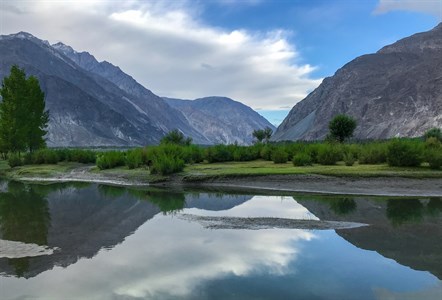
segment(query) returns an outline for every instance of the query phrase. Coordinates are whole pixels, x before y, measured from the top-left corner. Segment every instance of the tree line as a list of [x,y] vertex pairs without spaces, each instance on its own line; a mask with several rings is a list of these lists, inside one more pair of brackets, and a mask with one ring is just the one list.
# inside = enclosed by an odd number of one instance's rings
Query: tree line
[[33,152],[46,146],[44,137],[47,133],[46,129],[49,121],[49,111],[45,109],[45,96],[40,87],[38,79],[34,76],[26,77],[25,71],[14,64],[10,70],[10,75],[4,78],[0,90],[0,95],[2,100],[0,104],[0,152],[5,159],[9,153]]

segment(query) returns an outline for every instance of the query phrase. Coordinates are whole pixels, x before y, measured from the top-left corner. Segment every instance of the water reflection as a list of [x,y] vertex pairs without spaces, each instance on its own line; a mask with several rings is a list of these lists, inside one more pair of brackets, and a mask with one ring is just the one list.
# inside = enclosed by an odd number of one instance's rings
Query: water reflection
[[[10,259],[0,259],[0,299],[11,299],[30,296],[39,299],[62,299],[68,295],[76,299],[253,299],[312,299],[317,298],[342,299],[354,294],[359,299],[372,299],[402,295],[435,295],[442,292],[440,282],[435,276],[442,278],[442,242],[441,199],[384,199],[365,197],[314,196],[266,196],[221,194],[175,191],[132,189],[92,185],[83,186],[67,185],[36,186],[30,185],[10,185],[0,195],[0,231],[3,239],[44,244],[61,250],[51,255],[26,258],[27,265],[14,265]],[[359,222],[371,225],[355,229],[318,231],[294,229],[238,230],[223,229],[207,230],[195,222],[179,218],[180,213],[203,216],[264,217]],[[38,228],[30,229],[19,220],[29,220]],[[419,213],[411,212],[413,207],[418,208]],[[45,289],[50,284],[58,289]],[[4,275],[23,277],[27,280]]]
[[[18,241],[25,243],[41,245],[46,245],[47,241],[48,229],[50,225],[50,216],[48,208],[48,204],[43,194],[36,191],[33,186],[25,187],[22,183],[10,182],[8,185],[7,192],[0,193],[0,237],[5,240]],[[8,260],[8,264],[12,266],[17,276],[22,277],[29,268],[29,258],[13,258]]]

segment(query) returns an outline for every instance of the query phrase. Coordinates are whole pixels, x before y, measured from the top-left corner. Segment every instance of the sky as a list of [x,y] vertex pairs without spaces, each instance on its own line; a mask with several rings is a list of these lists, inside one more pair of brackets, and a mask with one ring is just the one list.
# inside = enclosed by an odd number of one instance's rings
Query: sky
[[25,31],[51,43],[62,42],[73,47],[76,51],[86,51],[94,55],[99,61],[106,60],[119,67],[157,95],[175,98],[192,99],[209,96],[226,96],[250,106],[277,126],[295,104],[303,99],[320,84],[324,77],[331,76],[341,67],[358,56],[375,52],[384,46],[415,33],[430,30],[442,20],[442,0],[162,0],[44,0],[40,1],[0,0],[0,35],[9,34]]

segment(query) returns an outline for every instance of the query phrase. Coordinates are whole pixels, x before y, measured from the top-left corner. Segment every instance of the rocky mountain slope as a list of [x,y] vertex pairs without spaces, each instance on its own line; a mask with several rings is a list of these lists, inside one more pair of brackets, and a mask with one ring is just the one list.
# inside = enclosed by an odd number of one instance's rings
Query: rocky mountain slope
[[353,60],[341,68],[331,77],[325,78],[318,88],[294,106],[273,137],[273,140],[308,140],[323,139],[328,132],[328,122],[337,114],[343,113],[353,116],[358,122],[358,126],[355,132],[355,138],[362,139],[401,137],[414,137],[422,135],[426,130],[432,127],[442,127],[442,24],[427,32],[416,34],[385,47],[374,54],[364,55]]
[[183,113],[191,125],[199,131],[206,138],[215,144],[227,144],[229,143],[248,144],[252,143],[253,139],[252,132],[257,129],[261,129],[268,127],[275,131],[275,127],[263,117],[249,107],[241,103],[225,97],[207,97],[194,100],[185,100],[164,98],[168,104]]
[[[241,126],[247,127],[249,131],[234,132],[230,129],[225,129],[226,123],[209,120],[210,126],[224,133],[225,137],[223,141],[215,139],[201,131],[199,126],[194,126],[182,112],[172,107],[163,99],[141,85],[119,68],[106,61],[98,62],[95,57],[87,52],[78,52],[66,45],[59,43],[52,45],[35,37],[28,33],[22,32],[15,34],[0,36],[0,79],[9,75],[10,67],[15,64],[24,69],[27,75],[34,75],[39,79],[41,87],[45,93],[46,107],[50,112],[50,121],[46,138],[49,146],[133,146],[157,143],[166,133],[176,128],[199,144],[211,144],[226,141],[234,141],[239,138],[244,139],[241,134],[250,135],[262,118],[257,114],[258,121],[248,118],[243,122],[250,122]],[[236,115],[230,111],[232,116]]]

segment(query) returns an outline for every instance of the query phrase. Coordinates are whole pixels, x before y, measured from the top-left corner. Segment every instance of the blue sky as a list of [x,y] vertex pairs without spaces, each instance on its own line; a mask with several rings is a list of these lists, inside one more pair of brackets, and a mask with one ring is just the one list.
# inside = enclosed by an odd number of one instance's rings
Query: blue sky
[[226,96],[242,102],[257,110],[274,124],[279,124],[293,106],[319,85],[324,77],[333,75],[336,70],[357,56],[375,52],[383,46],[415,33],[429,30],[440,22],[442,14],[442,0],[220,0],[74,0],[1,0],[0,5],[0,33],[5,34],[26,31],[51,43],[61,41],[79,51],[88,51],[99,60],[106,60],[118,66],[156,94],[173,98],[192,99],[208,96]]

